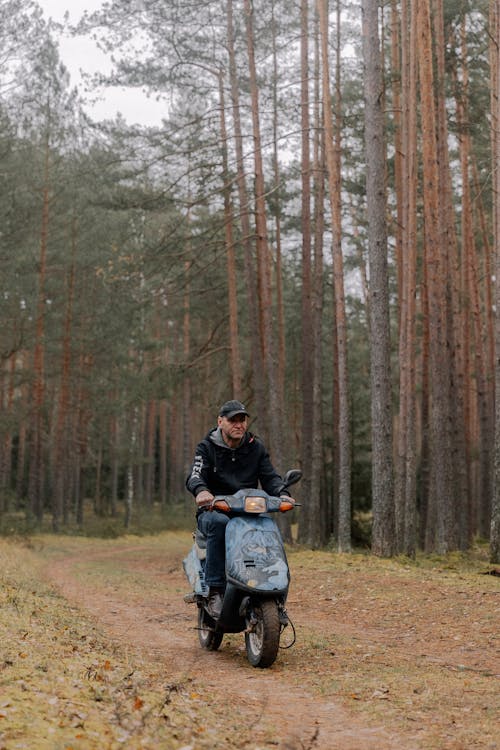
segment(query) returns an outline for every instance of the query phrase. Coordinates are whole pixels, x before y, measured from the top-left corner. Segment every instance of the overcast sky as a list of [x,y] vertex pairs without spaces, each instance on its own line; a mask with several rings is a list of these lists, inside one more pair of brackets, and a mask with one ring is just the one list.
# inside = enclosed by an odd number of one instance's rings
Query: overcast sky
[[[165,104],[148,98],[137,89],[129,90],[111,89],[107,88],[100,92],[100,100],[93,104],[88,104],[87,109],[90,115],[97,120],[114,117],[119,111],[128,122],[149,125],[159,124],[165,113]],[[109,61],[90,39],[62,37],[59,41],[61,58],[71,74],[71,83],[80,87],[81,79],[79,70],[89,72],[108,71],[110,67]],[[76,22],[86,10],[91,11],[101,8],[102,0],[37,0],[47,18],[51,17],[56,21],[62,21],[66,11],[69,11],[70,22]],[[82,95],[86,96],[82,88]]]

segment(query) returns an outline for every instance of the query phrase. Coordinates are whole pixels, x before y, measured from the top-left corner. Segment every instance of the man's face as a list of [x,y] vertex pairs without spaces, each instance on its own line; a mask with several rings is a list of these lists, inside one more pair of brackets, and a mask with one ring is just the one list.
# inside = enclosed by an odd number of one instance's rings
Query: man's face
[[248,417],[244,414],[237,414],[230,418],[224,417],[218,417],[218,424],[227,442],[238,444],[246,432],[247,427]]

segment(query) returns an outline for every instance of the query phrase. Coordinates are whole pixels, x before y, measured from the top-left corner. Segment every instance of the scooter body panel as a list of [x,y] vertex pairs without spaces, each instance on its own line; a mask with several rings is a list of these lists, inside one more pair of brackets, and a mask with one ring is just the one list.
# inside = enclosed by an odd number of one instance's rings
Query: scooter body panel
[[244,515],[231,518],[226,527],[226,575],[227,581],[249,593],[258,594],[262,596],[277,596],[286,597],[290,580],[288,564],[280,531],[271,517],[262,515]]
[[187,556],[183,561],[183,566],[185,574],[192,588],[193,594],[205,597],[209,595],[209,587],[205,584],[204,567],[200,558],[197,545],[193,544]]

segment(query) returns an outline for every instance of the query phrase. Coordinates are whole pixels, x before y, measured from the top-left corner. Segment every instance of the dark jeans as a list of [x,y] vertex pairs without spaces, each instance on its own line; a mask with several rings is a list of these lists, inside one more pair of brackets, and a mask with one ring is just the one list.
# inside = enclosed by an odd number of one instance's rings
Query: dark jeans
[[205,572],[205,582],[210,587],[225,587],[225,532],[229,517],[222,513],[215,511],[204,511],[198,517],[198,529],[206,536],[207,542],[206,549]]

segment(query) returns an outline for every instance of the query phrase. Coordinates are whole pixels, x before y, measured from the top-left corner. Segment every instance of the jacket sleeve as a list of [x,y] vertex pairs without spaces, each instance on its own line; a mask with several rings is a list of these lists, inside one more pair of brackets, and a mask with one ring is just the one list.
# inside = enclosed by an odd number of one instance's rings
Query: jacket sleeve
[[283,481],[281,476],[277,472],[272,464],[269,454],[263,444],[260,444],[261,454],[259,465],[259,480],[262,487],[269,495],[276,496],[284,494],[288,494],[287,490],[282,490]]
[[195,497],[203,490],[209,489],[209,471],[211,467],[211,462],[208,449],[206,444],[203,440],[197,446],[190,472],[186,480],[186,487]]

